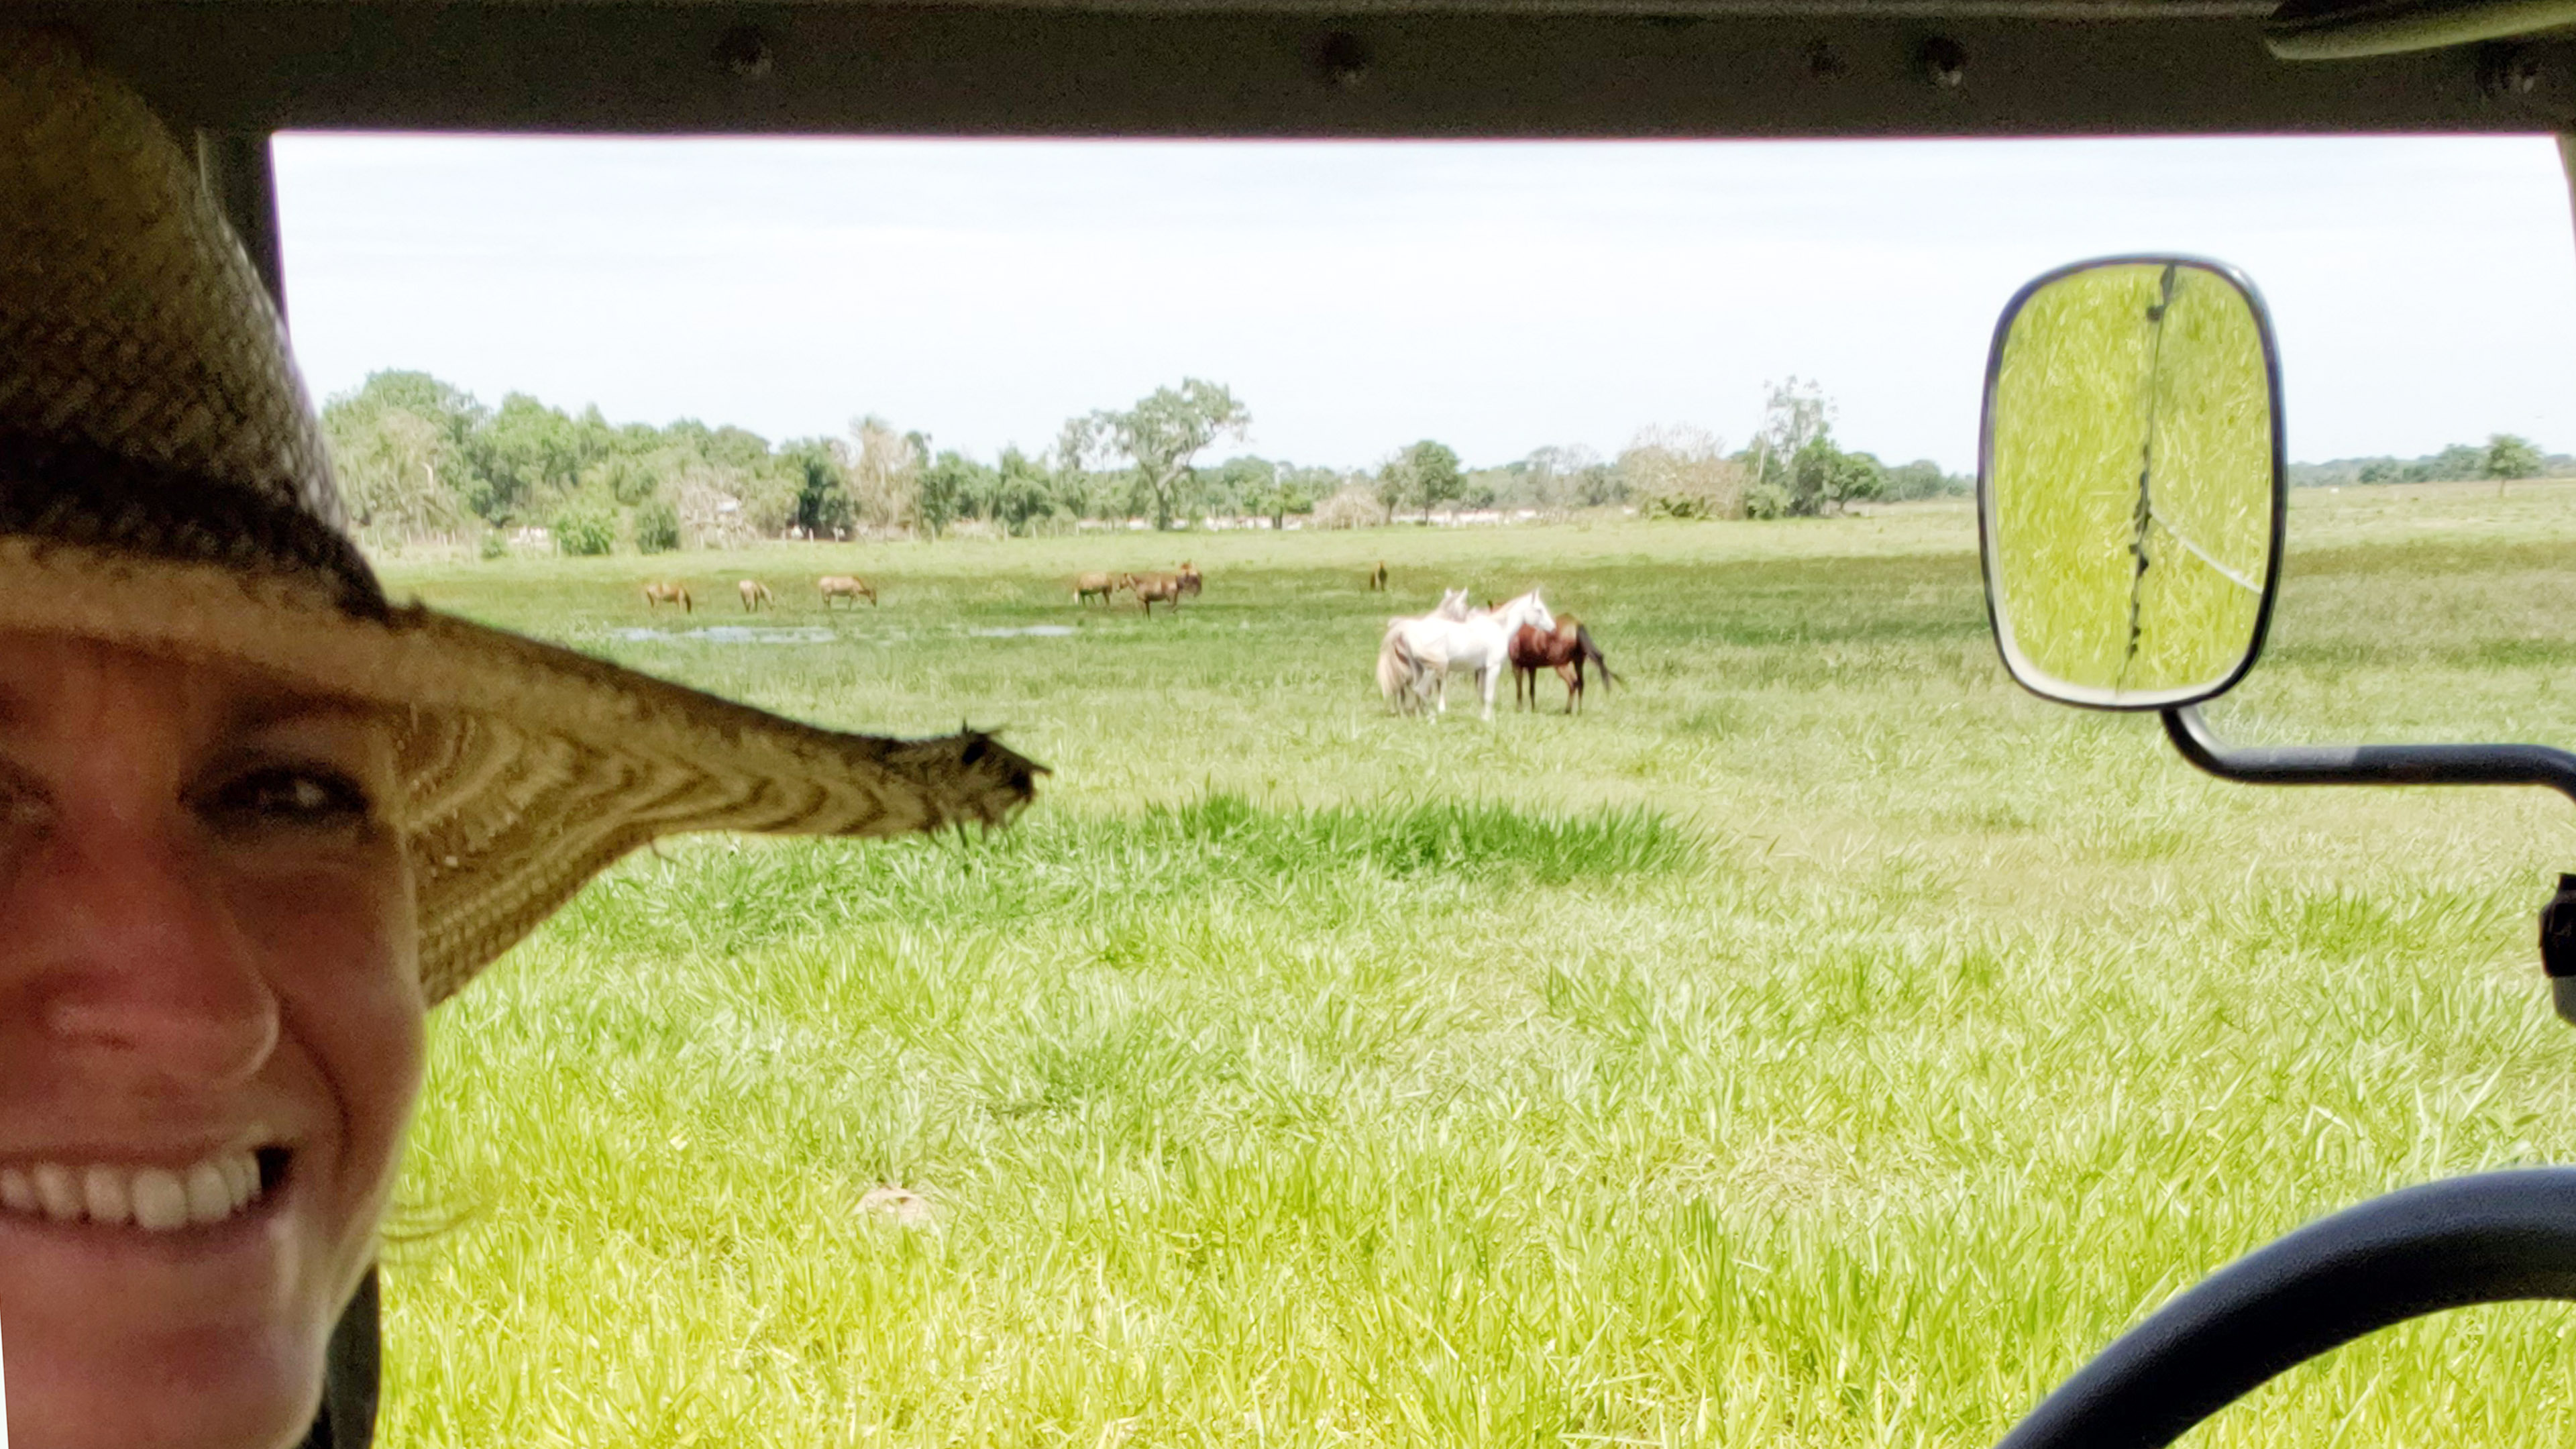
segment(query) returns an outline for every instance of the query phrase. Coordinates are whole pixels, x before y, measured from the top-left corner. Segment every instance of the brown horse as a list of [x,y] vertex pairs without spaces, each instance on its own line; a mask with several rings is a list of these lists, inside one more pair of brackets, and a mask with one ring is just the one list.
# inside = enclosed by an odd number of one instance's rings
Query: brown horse
[[854,605],[860,597],[865,597],[872,607],[878,604],[876,589],[867,580],[853,576],[826,576],[818,580],[818,589],[823,607],[828,610],[834,598],[846,598]]
[[1175,612],[1186,588],[1179,574],[1156,573],[1152,574],[1126,576],[1121,585],[1134,593],[1149,618],[1153,602],[1166,602]]
[[1183,560],[1174,576],[1181,590],[1191,596],[1196,597],[1203,591],[1203,577],[1191,562]]
[[1075,581],[1075,591],[1078,605],[1087,602],[1096,595],[1105,606],[1110,603],[1113,595],[1122,585],[1126,575],[1095,571],[1080,574]]
[[1569,689],[1566,713],[1578,711],[1585,687],[1584,670],[1587,661],[1599,668],[1605,689],[1616,682],[1602,654],[1579,619],[1570,615],[1559,615],[1553,634],[1525,624],[1509,640],[1508,655],[1514,674],[1516,708],[1522,707],[1523,680],[1527,681],[1527,707],[1536,708],[1536,672],[1541,666],[1553,667]]
[[660,604],[674,603],[682,607],[685,613],[693,613],[693,601],[685,585],[675,581],[660,581],[643,584],[642,593],[649,610],[657,609]]
[[1375,592],[1382,592],[1388,588],[1388,570],[1385,562],[1381,561],[1376,564],[1369,578],[1369,590]]
[[746,579],[738,582],[738,590],[745,612],[753,611],[764,605],[774,608],[774,598],[768,587],[758,581]]

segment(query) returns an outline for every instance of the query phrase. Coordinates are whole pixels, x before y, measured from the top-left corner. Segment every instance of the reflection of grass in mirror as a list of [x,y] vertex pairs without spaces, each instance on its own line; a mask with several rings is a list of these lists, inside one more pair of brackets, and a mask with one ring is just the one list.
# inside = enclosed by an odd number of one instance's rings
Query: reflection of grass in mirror
[[[2102,268],[2062,279],[2029,298],[2008,339],[1996,389],[1991,481],[2003,611],[2020,654],[2041,673],[2099,695],[2148,695],[2214,683],[2241,657],[2256,618],[2270,539],[2270,404],[2259,332],[2247,300],[2220,276],[2194,268],[2176,269],[2174,294],[2155,325],[2164,268],[2133,265]],[[2147,471],[2145,532],[2140,531],[2142,465]]]

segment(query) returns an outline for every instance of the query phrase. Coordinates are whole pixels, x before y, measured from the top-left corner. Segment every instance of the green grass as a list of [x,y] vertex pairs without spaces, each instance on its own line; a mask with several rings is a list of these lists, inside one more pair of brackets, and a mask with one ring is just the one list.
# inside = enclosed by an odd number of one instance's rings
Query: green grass
[[[2008,685],[1986,639],[1969,510],[1951,503],[1838,521],[783,549],[638,561],[387,564],[395,589],[823,722],[907,733],[989,724],[1056,770],[1038,807],[1005,836],[882,844],[682,840],[626,862],[437,1016],[432,1081],[390,1254],[388,1444],[1983,1445],[2122,1327],[2204,1272],[2320,1213],[2406,1182],[2506,1163],[2576,1160],[2576,1040],[2548,1014],[2531,917],[2576,851],[2576,814],[2539,792],[2248,790],[2196,776],[2146,720],[2053,709]],[[2576,489],[2527,486],[2301,494],[2272,656],[2214,717],[2246,739],[2514,737],[2575,744],[2564,672],[2576,632]],[[2576,1439],[2567,1310],[2526,1304],[2434,1319],[2342,1351],[2221,1416],[2199,1445],[2553,1443]],[[1581,716],[1386,718],[1369,673],[1383,617],[1457,583],[1498,598],[1534,583],[1589,624],[1626,681]],[[755,575],[830,643],[729,646],[613,637],[648,624],[632,585],[673,572],[716,599]],[[1079,569],[1166,566],[1190,556],[1209,589],[1175,618],[1077,608],[1065,583]],[[884,607],[823,615],[805,604],[811,575],[856,570],[880,583]],[[938,1226],[905,1229],[857,1206],[882,1183],[927,1197]],[[1074,623],[1070,638],[971,634],[1033,623]],[[1362,587],[1383,555],[1397,592]]]

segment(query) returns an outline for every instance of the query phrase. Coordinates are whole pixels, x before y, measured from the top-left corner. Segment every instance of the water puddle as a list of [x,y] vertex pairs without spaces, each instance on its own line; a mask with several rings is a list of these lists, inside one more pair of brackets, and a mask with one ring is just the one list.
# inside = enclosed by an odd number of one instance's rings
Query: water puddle
[[737,626],[727,625],[680,631],[666,631],[644,627],[629,627],[610,630],[610,637],[623,642],[700,642],[716,644],[814,644],[831,642],[837,637],[832,630],[813,626],[797,627]]
[[1024,637],[1067,637],[1077,633],[1074,626],[1046,624],[1017,627],[987,628],[971,628],[966,631],[970,636],[989,638]]

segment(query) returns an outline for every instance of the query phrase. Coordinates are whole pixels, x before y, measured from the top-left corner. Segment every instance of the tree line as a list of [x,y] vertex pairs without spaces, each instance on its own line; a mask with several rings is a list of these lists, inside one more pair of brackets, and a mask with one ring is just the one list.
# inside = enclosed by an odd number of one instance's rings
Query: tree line
[[1049,449],[1005,448],[988,462],[872,415],[854,419],[845,435],[772,441],[745,429],[684,419],[664,426],[609,423],[594,405],[575,414],[515,391],[493,406],[425,372],[383,370],[323,407],[323,431],[355,523],[371,538],[482,537],[495,553],[512,532],[542,528],[563,553],[719,547],[774,537],[938,536],[964,522],[1013,535],[1070,530],[1085,520],[1147,519],[1161,529],[1205,516],[1344,528],[1463,510],[1566,510],[1620,505],[1671,518],[1828,516],[1864,499],[1897,500],[1966,492],[1971,483],[1926,460],[1893,467],[1835,442],[1831,405],[1817,386],[1794,379],[1771,390],[1761,431],[1734,451],[1694,427],[1649,428],[1610,459],[1582,447],[1544,447],[1510,463],[1470,469],[1448,445],[1423,439],[1366,468],[1325,467],[1246,455],[1202,462],[1219,443],[1247,435],[1252,414],[1225,386],[1193,377],[1124,407],[1067,419]]
[[2498,481],[2576,474],[2576,457],[2546,454],[2530,440],[2511,433],[2496,433],[2482,445],[2454,443],[2436,452],[2411,459],[2383,456],[2338,459],[2320,463],[2292,463],[2287,471],[2292,486],[2329,486],[2462,481]]

